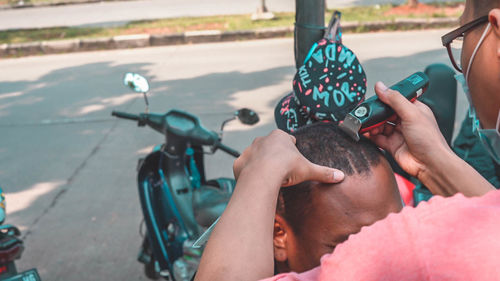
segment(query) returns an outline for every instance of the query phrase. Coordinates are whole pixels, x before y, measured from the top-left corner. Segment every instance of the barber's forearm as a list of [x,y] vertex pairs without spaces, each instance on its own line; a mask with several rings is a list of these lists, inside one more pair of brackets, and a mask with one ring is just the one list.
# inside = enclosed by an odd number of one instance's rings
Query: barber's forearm
[[274,218],[277,198],[282,179],[272,167],[247,167],[240,174],[235,190],[227,207],[215,228],[204,251],[195,281],[212,280],[258,280],[273,275],[273,250],[272,243]]
[[473,168],[450,150],[434,157],[435,161],[431,167],[419,175],[418,179],[434,194],[445,196],[450,196],[456,193],[461,193],[468,197],[481,196],[492,190],[496,189]]

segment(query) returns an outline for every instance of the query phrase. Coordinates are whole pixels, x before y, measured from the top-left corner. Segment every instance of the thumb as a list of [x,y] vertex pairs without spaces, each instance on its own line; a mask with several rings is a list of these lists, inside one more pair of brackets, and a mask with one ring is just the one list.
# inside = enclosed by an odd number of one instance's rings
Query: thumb
[[312,181],[316,181],[326,183],[337,183],[343,180],[345,176],[343,172],[337,169],[321,166],[316,164],[310,163],[306,171],[305,180]]
[[379,81],[375,85],[375,91],[380,100],[391,107],[402,120],[407,121],[412,119],[413,114],[416,109],[414,105],[410,101],[397,91],[388,88],[384,83]]
[[298,184],[302,182],[309,181],[315,181],[325,183],[338,183],[344,180],[345,176],[343,172],[337,169],[322,166],[314,164],[309,162],[307,166],[294,174],[286,178],[282,183],[282,187],[286,187]]

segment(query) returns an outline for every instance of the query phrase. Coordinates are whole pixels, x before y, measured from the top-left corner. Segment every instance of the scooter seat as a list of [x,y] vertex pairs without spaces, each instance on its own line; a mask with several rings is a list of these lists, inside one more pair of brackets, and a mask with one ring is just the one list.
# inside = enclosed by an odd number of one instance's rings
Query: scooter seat
[[197,189],[193,193],[193,208],[195,219],[200,226],[205,227],[209,227],[223,212],[231,196],[231,194],[216,187],[207,185],[203,185]]

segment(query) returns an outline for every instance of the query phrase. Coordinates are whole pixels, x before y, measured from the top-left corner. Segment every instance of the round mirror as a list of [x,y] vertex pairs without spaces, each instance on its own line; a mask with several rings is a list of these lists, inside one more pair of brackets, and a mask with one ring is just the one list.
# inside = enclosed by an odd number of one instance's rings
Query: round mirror
[[256,124],[259,120],[258,114],[254,111],[250,109],[246,108],[242,108],[236,112],[236,115],[240,121],[244,124],[248,125],[252,125]]
[[126,73],[124,79],[124,83],[125,85],[130,87],[133,91],[143,93],[145,93],[149,91],[149,85],[147,79],[140,75],[135,73]]

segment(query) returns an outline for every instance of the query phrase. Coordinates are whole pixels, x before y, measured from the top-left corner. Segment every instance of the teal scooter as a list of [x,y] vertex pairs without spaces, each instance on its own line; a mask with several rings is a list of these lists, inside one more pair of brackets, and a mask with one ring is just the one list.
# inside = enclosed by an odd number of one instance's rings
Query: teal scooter
[[197,238],[222,214],[235,186],[235,179],[223,178],[207,180],[205,176],[204,155],[221,150],[235,157],[240,156],[239,152],[221,143],[224,124],[238,118],[243,124],[252,125],[260,121],[256,112],[245,108],[236,111],[234,116],[223,122],[220,133],[204,128],[197,116],[187,112],[175,109],[162,114],[148,113],[147,93],[149,89],[148,81],[138,74],[127,73],[123,82],[133,90],[143,94],[146,102],[145,113],[133,114],[117,111],[112,112],[112,116],[137,122],[138,126],[147,126],[165,136],[165,143],[156,147],[153,151],[138,162],[138,185],[139,197],[146,229],[144,239],[137,259],[145,265],[145,273],[149,278],[182,281],[191,279],[196,271],[202,250],[192,247]]

